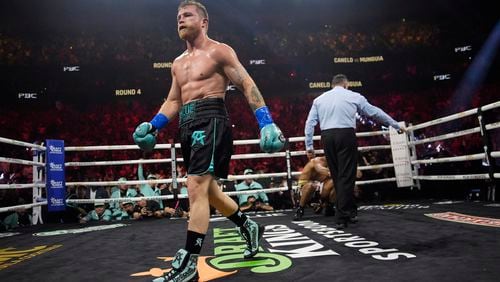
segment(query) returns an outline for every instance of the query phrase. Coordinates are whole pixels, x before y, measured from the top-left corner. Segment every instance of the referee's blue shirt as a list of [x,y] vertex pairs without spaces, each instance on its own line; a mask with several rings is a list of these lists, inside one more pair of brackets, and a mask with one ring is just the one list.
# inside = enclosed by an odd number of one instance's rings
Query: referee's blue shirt
[[324,93],[315,99],[309,113],[305,126],[305,144],[307,150],[313,150],[313,141],[314,129],[319,121],[321,131],[336,128],[356,128],[356,113],[362,114],[368,117],[373,118],[386,125],[390,125],[396,129],[400,129],[398,123],[382,110],[379,108],[370,104],[365,97],[358,93],[346,89],[340,86],[335,86],[334,88]]

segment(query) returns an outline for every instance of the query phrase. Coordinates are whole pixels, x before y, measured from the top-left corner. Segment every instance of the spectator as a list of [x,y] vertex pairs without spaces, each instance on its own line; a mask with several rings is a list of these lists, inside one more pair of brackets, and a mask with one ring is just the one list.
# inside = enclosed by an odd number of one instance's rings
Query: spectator
[[[153,181],[158,179],[158,175],[150,173],[147,177],[148,183],[140,185],[140,193],[145,196],[147,197],[156,196],[160,196],[161,192],[157,184]],[[143,167],[141,163],[140,165],[139,163],[137,173],[138,171],[138,179],[141,180],[145,180],[144,175]],[[163,209],[163,204],[161,200],[156,200],[159,204],[161,209],[162,207]]]
[[89,192],[89,198],[92,199],[105,199],[110,197],[109,193],[108,192],[105,187],[99,186],[91,186]]
[[[264,192],[257,192],[252,194],[246,194],[238,195],[240,210],[244,212],[246,211],[253,210],[257,211],[258,210],[272,211],[273,207],[269,205],[269,200],[267,196]],[[236,191],[258,190],[262,190],[263,188],[261,184],[253,180],[253,178],[247,178],[235,187]],[[248,168],[244,170],[244,175],[251,175],[254,173],[252,169]]]
[[[111,194],[111,198],[127,198],[136,197],[137,193],[136,189],[130,188],[129,189],[129,185],[125,184],[120,184],[117,190],[116,190]],[[122,209],[119,203],[115,201],[110,203],[110,208],[113,213],[114,214],[116,210],[117,211]],[[117,180],[119,181],[127,181],[126,177],[122,177]]]
[[[171,211],[168,207],[165,211],[160,207],[160,205],[157,201],[153,200],[148,200],[142,199],[138,201],[137,200],[135,207],[134,206],[133,218],[137,220],[138,219],[153,218],[160,218],[164,217],[164,212],[172,212],[171,214],[175,214],[175,210]],[[136,195],[139,197],[143,197],[145,195],[140,194]]]
[[8,231],[17,228],[21,226],[30,226],[32,221],[32,217],[31,216],[27,211],[26,209],[18,209],[12,213],[6,217],[5,217],[3,221],[0,221],[0,231]]
[[81,218],[80,223],[86,223],[92,221],[110,221],[112,218],[112,212],[108,209],[106,209],[105,203],[96,201],[94,205],[94,209],[85,216]]
[[133,219],[133,215],[135,207],[134,203],[131,201],[127,200],[118,204],[119,208],[112,211],[112,218],[115,220],[119,221],[124,220]]
[[[292,198],[292,191],[281,191],[273,193],[271,195],[270,203],[271,202],[274,209],[288,209],[293,207]],[[273,177],[271,180],[270,184],[270,188],[275,188],[288,187],[286,178],[284,179],[277,177],[278,178]]]

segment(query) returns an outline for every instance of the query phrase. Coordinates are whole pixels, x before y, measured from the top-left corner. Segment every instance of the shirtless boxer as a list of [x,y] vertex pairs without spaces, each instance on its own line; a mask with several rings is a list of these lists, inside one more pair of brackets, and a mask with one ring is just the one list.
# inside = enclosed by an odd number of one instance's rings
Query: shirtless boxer
[[331,205],[335,199],[335,191],[325,157],[317,157],[310,160],[303,169],[299,177],[298,184],[301,194],[298,208],[297,208],[294,220],[300,220],[304,214],[304,207],[310,200],[316,190],[322,186],[324,186],[320,190],[320,197],[323,205]]
[[208,227],[210,204],[236,224],[239,232],[247,244],[242,257],[247,258],[254,257],[258,250],[263,227],[248,218],[239,211],[237,203],[218,189],[215,178],[227,178],[232,149],[231,125],[224,102],[225,92],[230,81],[242,91],[257,119],[260,130],[260,147],[265,152],[275,152],[282,149],[285,141],[282,132],[274,122],[260,92],[252,79],[239,61],[235,52],[230,46],[210,39],[207,35],[209,22],[207,10],[201,3],[194,1],[184,1],[179,4],[177,19],[179,37],[186,42],[187,50],[174,60],[171,70],[172,82],[168,96],[155,117],[149,122],[144,122],[137,127],[133,135],[136,144],[145,151],[151,151],[156,143],[157,132],[179,113],[179,123],[182,152],[188,175],[187,180],[190,208],[190,217],[185,248],[178,251],[172,263],[172,270],[162,277],[153,281],[198,281],[197,262]]

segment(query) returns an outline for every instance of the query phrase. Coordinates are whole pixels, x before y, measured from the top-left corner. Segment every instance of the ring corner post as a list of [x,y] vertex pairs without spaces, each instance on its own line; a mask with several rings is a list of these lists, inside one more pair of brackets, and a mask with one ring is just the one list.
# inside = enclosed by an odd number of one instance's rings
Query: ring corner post
[[48,212],[62,212],[66,210],[65,195],[66,190],[65,177],[65,157],[64,140],[54,140],[48,139],[46,142],[46,159],[45,163],[46,167],[46,175],[45,179],[46,185],[47,202]]
[[482,166],[483,166],[488,168],[488,179],[486,179],[487,188],[486,199],[488,201],[496,201],[496,180],[494,176],[496,169],[496,165],[495,161],[491,155],[492,147],[491,139],[487,129],[485,120],[484,115],[483,107],[481,106],[477,108],[477,117],[480,129],[480,133],[483,147],[484,154],[485,156],[482,162]]
[[[42,196],[42,188],[40,184],[43,180],[43,171],[40,166],[33,165],[32,167],[33,179],[33,183],[38,184],[32,188],[32,203],[35,204],[40,200]],[[43,224],[42,213],[41,206],[32,206],[32,220],[31,225],[37,225],[38,223]],[[43,163],[44,161],[43,156],[45,152],[43,150],[35,148],[31,148],[33,158],[33,162],[38,163]],[[43,142],[39,145],[43,146]]]

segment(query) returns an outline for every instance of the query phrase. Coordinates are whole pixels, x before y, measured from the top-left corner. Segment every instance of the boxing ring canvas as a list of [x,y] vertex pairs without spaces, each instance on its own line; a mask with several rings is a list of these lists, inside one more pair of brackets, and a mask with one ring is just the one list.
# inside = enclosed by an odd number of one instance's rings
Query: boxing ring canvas
[[[500,275],[498,264],[500,260],[500,219],[500,209],[498,205],[476,202],[440,203],[421,202],[364,206],[360,207],[360,222],[344,230],[334,230],[333,218],[320,215],[307,215],[300,221],[292,221],[293,211],[280,211],[250,214],[252,218],[266,226],[261,251],[255,258],[246,261],[241,257],[245,244],[237,234],[232,223],[220,217],[213,217],[201,257],[200,281],[354,281],[461,281],[472,279],[479,281],[496,281]],[[154,220],[113,222],[109,224],[91,225],[38,225],[20,230],[14,235],[0,239],[0,281],[150,281],[170,268],[170,257],[183,243],[187,223],[185,219],[172,220],[159,219]]]

